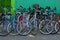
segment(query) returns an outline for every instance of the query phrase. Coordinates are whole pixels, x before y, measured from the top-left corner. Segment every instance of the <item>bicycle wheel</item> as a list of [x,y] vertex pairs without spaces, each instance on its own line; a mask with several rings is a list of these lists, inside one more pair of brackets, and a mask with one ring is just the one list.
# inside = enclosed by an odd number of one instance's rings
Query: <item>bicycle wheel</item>
[[52,34],[56,34],[58,32],[59,28],[59,23],[55,21],[52,21],[53,29]]
[[7,32],[10,33],[11,32],[11,28],[12,26],[10,22],[7,27]]
[[7,36],[8,34],[7,29],[6,31],[7,26],[7,24],[6,26],[3,22],[1,25],[0,23],[0,36]]
[[50,31],[52,30],[48,31],[47,32],[47,28],[46,28],[49,22],[49,20],[42,20],[39,25],[39,29],[42,34],[50,34],[51,32]]
[[18,32],[19,34],[24,36],[29,34],[31,32],[32,28],[31,23],[29,21],[25,21],[22,23],[23,22],[19,22],[18,28]]
[[17,30],[18,32],[18,26],[16,25],[13,27],[11,23],[10,23],[7,28],[7,30],[9,34],[14,36],[19,34],[18,33]]
[[57,22],[56,21],[55,28],[56,33],[59,31],[60,27],[59,28],[59,23]]
[[34,35],[36,35],[38,32],[38,24],[37,20],[33,22],[32,21],[32,26],[33,28],[31,33]]
[[53,23],[49,22],[46,27],[47,31],[50,33],[52,33],[53,29]]

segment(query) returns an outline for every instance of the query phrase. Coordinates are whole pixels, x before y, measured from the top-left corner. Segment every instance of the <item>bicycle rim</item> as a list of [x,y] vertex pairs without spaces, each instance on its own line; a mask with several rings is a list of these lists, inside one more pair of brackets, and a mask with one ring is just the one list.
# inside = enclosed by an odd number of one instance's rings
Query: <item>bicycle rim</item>
[[0,36],[7,36],[8,34],[9,33],[5,30],[4,29],[3,25],[4,27],[3,23],[2,26],[0,25],[1,28],[2,27],[0,30]]
[[36,35],[38,31],[38,25],[36,24],[38,24],[36,20],[34,24],[33,22],[32,28],[33,26],[32,34]]
[[19,26],[18,32],[19,34],[25,36],[23,35],[27,35],[31,32],[32,28],[30,23],[29,21],[27,26],[26,22],[24,26],[20,26],[22,25],[20,21],[18,28]]
[[59,29],[59,25],[58,22],[54,21],[52,21],[53,25],[53,29],[52,34],[56,34],[57,33]]
[[46,28],[46,27],[49,22],[49,20],[42,20],[39,25],[39,29],[42,34],[50,34],[49,30],[48,32]]
[[53,24],[52,26],[51,22],[49,22],[46,27],[47,31],[50,33],[52,33],[53,29]]
[[60,23],[56,22],[55,27],[56,32],[60,31],[59,30],[59,24]]

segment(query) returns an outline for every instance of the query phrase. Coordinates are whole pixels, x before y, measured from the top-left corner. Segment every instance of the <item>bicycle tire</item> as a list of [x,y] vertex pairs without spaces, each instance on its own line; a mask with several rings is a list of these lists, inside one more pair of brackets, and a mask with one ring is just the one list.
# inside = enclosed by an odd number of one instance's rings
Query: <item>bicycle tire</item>
[[[9,35],[13,35],[14,36],[19,34],[17,33],[13,33],[12,31],[14,30],[11,25],[13,24],[10,23],[7,28],[7,33],[8,31]],[[16,29],[18,30],[18,26]]]
[[[26,26],[26,27],[24,25],[25,28],[23,29],[21,25],[21,22],[19,22],[18,28],[19,26],[18,32],[20,35],[25,36],[29,34],[32,30],[32,27],[30,22],[28,22],[28,26],[27,25],[25,22]],[[27,30],[28,29],[28,31],[23,30],[25,29]],[[27,26],[28,27],[30,28],[28,28],[26,29]],[[23,32],[24,31],[26,32]]]
[[52,21],[52,22],[54,26],[53,25],[53,30],[51,34],[56,34],[59,30],[59,26],[58,22],[54,21]]
[[[9,33],[5,30],[4,29],[3,24],[2,27],[0,31],[0,36],[7,36],[8,34]],[[1,24],[0,26],[1,28]]]
[[[46,27],[49,22],[49,20],[43,20],[40,22],[40,24],[39,24],[39,30],[41,33],[45,35],[50,34],[51,32],[47,32],[47,30]],[[45,26],[42,25],[42,23],[47,22],[48,21],[48,23],[46,23],[44,24]],[[43,31],[42,28],[45,27]],[[45,30],[46,30],[46,31]],[[44,32],[45,31],[45,32]]]
[[36,35],[38,32],[38,23],[36,19],[35,24],[34,22],[32,26],[33,28],[31,33],[34,35]]

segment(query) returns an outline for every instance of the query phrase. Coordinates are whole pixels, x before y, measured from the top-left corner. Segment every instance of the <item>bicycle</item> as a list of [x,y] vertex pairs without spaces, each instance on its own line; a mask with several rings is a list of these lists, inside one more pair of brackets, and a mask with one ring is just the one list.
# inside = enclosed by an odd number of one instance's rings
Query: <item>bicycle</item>
[[2,7],[4,11],[4,14],[2,16],[2,24],[1,22],[2,26],[0,34],[1,36],[5,36],[9,34],[7,31],[7,25],[9,25],[10,21],[10,16],[7,8],[3,7]]
[[[51,18],[50,23],[52,23],[51,27],[53,24],[53,29],[52,34],[54,34],[58,32],[59,28],[59,24],[57,20],[56,19],[56,13],[55,15],[56,11],[55,10],[57,9],[53,9],[51,14]],[[47,29],[48,29],[48,28],[47,27]]]
[[7,30],[7,32],[11,35],[18,35],[18,19],[17,21],[18,16],[22,13],[18,12],[18,8],[16,11],[14,8],[15,12],[15,13],[13,17],[10,22],[12,22],[8,25]]
[[[45,10],[42,15],[44,15],[42,17],[42,21],[40,21],[39,27],[39,31],[43,34],[50,34],[52,32],[53,28],[50,26],[48,26],[50,21],[49,18],[48,9],[47,8],[42,10]],[[48,27],[48,31],[47,29]],[[50,25],[51,25],[51,24],[50,23]]]
[[31,22],[30,24],[29,19],[29,15],[27,15],[28,16],[28,17],[26,17],[26,13],[27,14],[29,13],[27,12],[25,12],[25,11],[23,7],[21,6],[20,6],[23,10],[24,12],[20,14],[22,15],[18,16],[18,20],[17,18],[18,22],[18,32],[19,34],[25,36],[23,35],[28,35],[31,31]]

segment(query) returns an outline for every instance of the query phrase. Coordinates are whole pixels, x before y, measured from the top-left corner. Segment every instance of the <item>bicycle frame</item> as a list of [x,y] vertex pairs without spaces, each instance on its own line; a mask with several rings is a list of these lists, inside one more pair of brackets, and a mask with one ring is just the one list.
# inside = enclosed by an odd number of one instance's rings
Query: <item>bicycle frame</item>
[[8,13],[8,9],[7,8],[3,8],[4,12],[4,16],[2,17],[6,20],[4,20],[4,24],[7,28],[7,26],[10,22],[10,16],[5,13]]
[[18,24],[18,17],[15,17],[19,14],[20,16],[20,12],[16,11],[11,21],[12,22],[12,26],[14,29],[16,23],[17,26]]
[[30,18],[31,23],[36,20],[36,12],[31,19]]

